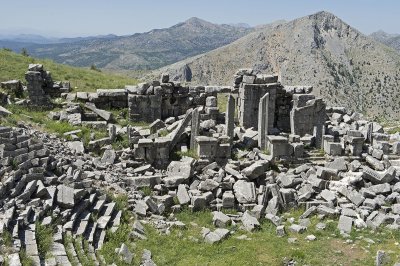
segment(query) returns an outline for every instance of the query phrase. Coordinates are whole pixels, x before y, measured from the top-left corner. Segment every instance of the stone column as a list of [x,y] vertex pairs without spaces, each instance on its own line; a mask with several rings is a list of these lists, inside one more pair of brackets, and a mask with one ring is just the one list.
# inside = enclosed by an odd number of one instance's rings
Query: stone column
[[373,136],[372,138],[373,130],[373,123],[369,123],[368,126],[367,130],[367,134],[366,138],[367,142],[371,144],[372,146],[373,144]]
[[267,93],[261,98],[259,102],[258,119],[258,138],[259,146],[261,150],[265,150],[267,148],[266,144],[266,140],[267,138],[269,125],[268,120],[268,109],[269,97],[269,93]]
[[116,135],[116,126],[112,124],[113,125],[110,125],[108,129],[110,139],[112,140],[110,141],[115,141],[117,133]]
[[190,148],[191,150],[195,150],[196,148],[196,138],[199,134],[200,124],[200,118],[199,109],[197,108],[195,108],[192,115],[191,130]]
[[49,98],[46,96],[44,90],[43,92],[44,82],[41,72],[37,71],[29,71],[25,73],[25,78],[27,82],[27,90],[29,95],[30,103],[34,106],[47,107],[51,105]]
[[234,136],[234,128],[235,110],[235,101],[234,97],[230,94],[229,94],[228,98],[226,114],[225,115],[226,131],[226,135],[232,140]]

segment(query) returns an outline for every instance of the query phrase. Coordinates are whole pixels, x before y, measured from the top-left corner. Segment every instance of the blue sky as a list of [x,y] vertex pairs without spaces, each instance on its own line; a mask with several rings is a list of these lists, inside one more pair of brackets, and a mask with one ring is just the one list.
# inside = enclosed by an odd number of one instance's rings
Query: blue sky
[[114,33],[112,34],[123,35],[148,31],[155,28],[165,28],[192,17],[198,17],[214,23],[238,23],[243,22],[252,25],[266,24],[281,19],[290,20],[323,10],[331,12],[362,32],[368,34],[380,29],[390,33],[400,33],[400,0],[394,0],[256,0],[139,0],[41,0],[37,1],[29,0],[2,0],[1,6],[2,10],[0,17],[0,33],[36,33],[49,36],[64,37],[83,36]]

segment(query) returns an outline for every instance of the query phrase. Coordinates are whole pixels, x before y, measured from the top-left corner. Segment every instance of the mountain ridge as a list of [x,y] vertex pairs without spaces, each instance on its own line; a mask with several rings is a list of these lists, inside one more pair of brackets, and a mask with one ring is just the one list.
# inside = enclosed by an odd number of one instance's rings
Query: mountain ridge
[[387,33],[382,30],[380,30],[369,35],[369,36],[378,41],[388,46],[393,48],[397,51],[400,52],[400,34],[391,34]]
[[75,66],[88,66],[95,65],[96,67],[108,69],[127,69],[131,70],[140,69],[155,69],[192,56],[212,50],[216,48],[227,44],[251,32],[253,29],[249,28],[237,27],[224,24],[214,24],[196,17],[192,17],[185,21],[168,28],[160,29],[154,29],[147,32],[124,36],[118,36],[111,39],[91,39],[72,42],[54,44],[34,45],[27,47],[21,45],[17,46],[20,50],[21,47],[28,49],[29,53],[36,57],[43,58],[49,58],[59,63],[67,64]]
[[400,118],[400,96],[397,89],[400,82],[400,55],[394,50],[366,36],[329,12],[323,11],[304,17],[253,32],[239,39],[232,43],[207,53],[172,64],[154,72],[152,76],[156,76],[163,72],[169,72],[172,79],[183,81],[188,68],[192,74],[191,84],[230,85],[233,75],[237,69],[247,67],[253,68],[257,73],[278,73],[284,85],[313,85],[315,95],[324,97],[329,104],[334,105],[340,104],[376,117]]

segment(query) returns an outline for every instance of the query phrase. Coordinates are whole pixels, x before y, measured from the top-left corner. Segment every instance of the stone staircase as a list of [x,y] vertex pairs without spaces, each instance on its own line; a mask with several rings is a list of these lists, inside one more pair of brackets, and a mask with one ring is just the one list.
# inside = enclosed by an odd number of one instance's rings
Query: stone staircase
[[[6,232],[11,232],[13,243],[12,252],[8,257],[11,265],[21,265],[20,251],[25,250],[26,255],[33,261],[34,265],[85,265],[89,261],[94,265],[100,265],[95,252],[101,248],[106,238],[106,229],[116,230],[120,224],[121,212],[116,209],[116,204],[105,195],[92,186],[92,180],[87,178],[78,170],[69,165],[64,165],[59,161],[55,161],[41,141],[14,131],[10,128],[0,127],[0,200],[5,205],[0,208],[0,238]],[[53,243],[50,250],[51,256],[47,258],[41,258],[38,249],[36,230],[36,223],[43,223],[47,226],[57,226],[53,236]],[[72,245],[65,239],[71,237],[75,243],[80,240],[82,244]],[[79,254],[86,256],[85,264],[79,260]],[[88,246],[82,254],[83,243]],[[57,172],[56,176],[53,172]]]

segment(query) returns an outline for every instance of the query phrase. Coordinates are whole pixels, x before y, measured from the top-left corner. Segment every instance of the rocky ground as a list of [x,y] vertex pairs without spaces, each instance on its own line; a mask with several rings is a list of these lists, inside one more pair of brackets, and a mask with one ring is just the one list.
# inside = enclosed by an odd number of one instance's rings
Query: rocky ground
[[[116,151],[110,146],[104,148],[103,157],[95,157],[69,149],[70,143],[52,135],[21,126],[17,128],[0,127],[1,183],[1,229],[3,236],[9,232],[12,246],[1,250],[6,254],[1,258],[8,261],[9,265],[20,265],[22,249],[34,263],[60,264],[64,265],[78,260],[79,245],[72,245],[65,240],[72,236],[87,241],[89,249],[88,257],[101,264],[104,259],[99,251],[106,240],[106,230],[116,231],[121,224],[122,212],[126,211],[136,218],[130,233],[134,238],[146,238],[142,223],[151,224],[160,232],[165,234],[175,227],[185,227],[185,224],[175,219],[165,219],[187,207],[194,212],[208,208],[213,210],[213,223],[216,229],[202,228],[202,241],[212,244],[223,241],[233,233],[229,228],[233,224],[251,233],[260,227],[260,219],[266,219],[276,226],[276,235],[283,236],[290,232],[305,232],[310,224],[310,218],[316,215],[323,220],[316,226],[324,228],[323,218],[339,217],[338,228],[343,237],[349,237],[353,230],[365,228],[377,229],[383,226],[398,231],[400,224],[400,195],[398,143],[399,135],[386,134],[376,125],[376,137],[387,140],[367,147],[361,157],[341,156],[325,156],[317,151],[308,151],[309,157],[294,163],[274,160],[256,148],[236,151],[236,157],[223,166],[213,163],[203,166],[196,159],[184,156],[181,160],[171,162],[166,170],[157,170],[148,164],[135,160],[131,149]],[[54,227],[53,241],[49,250],[50,257],[39,253],[37,239],[37,227],[41,225]],[[332,113],[331,120],[332,130],[348,130],[356,122],[349,120],[346,124],[343,119],[348,114]],[[286,217],[281,216],[282,211],[296,207],[305,209],[298,220],[293,220],[288,227]],[[118,253],[128,264],[132,256],[128,247],[122,242]],[[127,195],[127,205],[125,210],[118,209],[115,199],[118,194]],[[151,255],[147,252],[144,256],[146,265],[151,265]],[[235,214],[223,213],[233,209],[239,210]],[[243,137],[236,142],[244,142]]]
[[[268,132],[277,131],[276,135],[269,135],[264,130],[265,140],[258,135],[268,123],[259,107],[258,130],[251,126],[245,128],[234,122],[234,88],[208,87],[182,87],[169,81],[166,73],[158,81],[118,90],[99,90],[95,93],[65,93],[69,88],[57,86],[62,108],[54,109],[55,101],[47,97],[45,89],[54,90],[48,73],[39,65],[32,65],[27,73],[29,99],[11,99],[8,106],[15,114],[3,110],[0,129],[0,263],[8,265],[109,265],[232,264],[241,265],[258,263],[283,265],[334,264],[371,263],[371,251],[375,265],[391,265],[399,262],[400,192],[400,133],[393,127],[389,133],[378,123],[369,121],[361,114],[342,107],[327,107],[302,87],[285,87],[276,82],[276,76],[253,75],[253,70],[240,70],[237,78],[240,98],[249,86],[252,92],[268,87],[270,92],[280,92],[273,102],[280,103],[277,121],[283,124],[281,118],[293,119],[295,113],[310,109],[312,114],[289,124],[293,131],[311,125],[315,135],[305,134],[301,137],[275,128],[267,128]],[[122,124],[118,113],[129,105],[129,117],[152,120],[156,112],[151,108],[140,111],[141,102],[165,94],[168,105],[179,96],[184,106],[175,104],[171,110],[180,113],[142,125],[130,123]],[[219,93],[227,90],[231,91],[224,115],[218,107]],[[51,111],[38,111],[30,105],[34,102],[44,103]],[[289,117],[285,103],[289,99],[296,101]],[[238,115],[256,121],[243,113],[254,111],[254,107],[242,108]],[[326,261],[331,246],[336,252],[333,261]],[[323,115],[323,122],[313,120],[316,112]],[[267,141],[266,149],[260,150],[259,141]],[[20,82],[13,82],[15,88],[22,89]],[[368,242],[368,247],[360,246],[359,241]],[[114,105],[115,111],[102,109]],[[345,244],[356,253],[347,252]],[[239,244],[244,250],[234,251]],[[260,107],[267,99],[262,96]],[[323,132],[316,132],[318,126]]]

